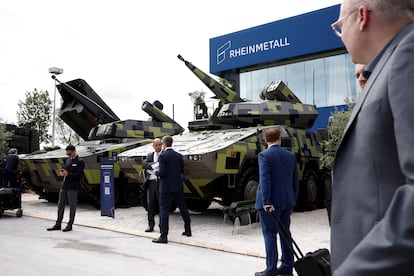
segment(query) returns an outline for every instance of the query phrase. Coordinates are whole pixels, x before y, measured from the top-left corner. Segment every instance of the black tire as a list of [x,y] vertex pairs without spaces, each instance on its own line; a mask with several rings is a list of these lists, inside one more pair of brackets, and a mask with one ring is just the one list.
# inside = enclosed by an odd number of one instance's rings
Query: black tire
[[59,197],[59,192],[55,193],[57,192],[48,192],[46,198],[47,196],[47,201],[53,203],[58,203]]
[[332,183],[331,172],[328,170],[324,170],[322,174],[322,179],[321,179],[323,191],[323,201],[330,201],[332,196]]
[[140,197],[140,192],[137,184],[125,183],[127,182],[121,183],[116,184],[120,186],[120,195],[122,199],[122,203],[120,203],[126,207],[132,207],[137,206],[139,205]]
[[320,191],[318,183],[319,183],[318,179],[318,175],[315,170],[311,169],[305,169],[302,180],[300,183],[299,192],[299,198],[298,205],[299,209],[303,210],[307,210],[307,211],[316,209],[318,205],[319,201],[319,196],[320,198],[319,191]]
[[240,180],[238,184],[238,197],[236,201],[243,200],[255,200],[256,198],[256,194],[258,187],[259,183],[259,179],[258,170],[256,167],[250,167],[243,171],[241,175]]
[[211,204],[211,202],[210,200],[194,199],[186,199],[186,204],[188,209],[195,212],[203,212],[207,210]]
[[258,186],[259,181],[258,170],[256,166],[252,166],[243,170],[242,173],[237,176],[236,183],[236,187],[233,189],[227,189],[224,195],[222,204],[225,206],[229,206],[233,202],[251,199],[254,200],[256,199],[256,193]]
[[18,209],[16,212],[16,217],[22,217],[23,213],[23,210],[22,209]]

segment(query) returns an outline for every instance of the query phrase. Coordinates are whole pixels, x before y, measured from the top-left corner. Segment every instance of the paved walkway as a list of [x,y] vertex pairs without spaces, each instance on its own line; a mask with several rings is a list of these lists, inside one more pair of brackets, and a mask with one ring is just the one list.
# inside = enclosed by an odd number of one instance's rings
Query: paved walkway
[[[212,204],[205,214],[190,212],[192,223],[192,237],[188,238],[181,235],[184,227],[180,214],[176,212],[170,216],[170,226],[169,241],[217,250],[259,257],[265,256],[263,239],[259,222],[250,225],[235,227],[231,221],[224,222],[222,208],[219,204]],[[160,235],[156,232],[150,233],[143,232],[147,225],[146,210],[142,207],[119,208],[115,210],[115,218],[102,216],[100,211],[89,205],[79,203],[75,221],[74,232],[77,225],[109,230],[149,238],[149,242]],[[325,247],[329,248],[330,229],[325,208],[309,212],[293,212],[291,230],[294,237],[304,253]],[[38,199],[38,196],[30,193],[24,193],[22,199],[23,215],[50,220],[52,225],[56,219],[57,209],[57,204]],[[69,209],[67,206],[65,214],[64,222],[68,221]],[[14,211],[5,211],[9,214]],[[158,215],[155,222],[158,223]]]

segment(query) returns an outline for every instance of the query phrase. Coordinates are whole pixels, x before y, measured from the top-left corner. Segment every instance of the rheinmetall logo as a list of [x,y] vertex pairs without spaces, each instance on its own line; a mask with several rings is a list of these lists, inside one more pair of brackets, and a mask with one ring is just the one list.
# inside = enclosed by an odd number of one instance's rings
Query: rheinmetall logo
[[229,41],[227,42],[217,49],[217,64],[220,64],[225,61],[226,57],[226,52],[231,46],[231,41]]
[[283,47],[290,46],[290,41],[289,43],[288,37],[283,37],[277,39],[265,41],[249,45],[231,49],[232,43],[230,40],[225,43],[217,49],[217,64],[223,63],[226,59],[226,57],[230,58],[235,58],[243,56],[252,55],[264,52],[275,50]]

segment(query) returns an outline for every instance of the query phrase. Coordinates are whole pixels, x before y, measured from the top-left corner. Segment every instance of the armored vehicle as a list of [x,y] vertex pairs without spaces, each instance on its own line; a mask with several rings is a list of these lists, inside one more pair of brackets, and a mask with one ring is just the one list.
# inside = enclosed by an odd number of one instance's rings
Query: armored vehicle
[[[260,95],[263,100],[256,102],[243,100],[234,91],[214,80],[189,62],[178,56],[194,74],[207,85],[220,101],[222,105],[218,107],[210,118],[189,122],[189,131],[173,136],[173,148],[184,156],[184,184],[186,200],[189,209],[195,211],[202,211],[208,208],[212,201],[216,201],[225,206],[229,206],[232,202],[246,200],[254,200],[259,181],[258,172],[258,153],[266,148],[262,133],[265,128],[274,127],[279,127],[282,135],[282,146],[295,153],[298,164],[300,184],[300,193],[298,201],[298,209],[314,209],[322,203],[324,196],[322,172],[319,168],[319,157],[321,150],[319,143],[321,139],[319,134],[309,130],[318,116],[315,106],[302,103],[282,81],[275,81],[266,86]],[[147,153],[151,151],[151,145],[145,145],[120,153],[121,169],[128,164],[134,164],[136,171],[135,175],[142,176],[142,169],[141,165]]]
[[[157,101],[153,104],[146,102],[142,103],[142,108],[152,119],[147,121],[137,120],[120,120],[116,115],[84,80],[76,79],[65,83],[59,82],[57,86],[63,100],[59,115],[72,129],[85,140],[75,147],[79,156],[85,160],[85,168],[81,183],[80,198],[85,199],[97,207],[100,205],[100,158],[105,157],[116,159],[116,155],[126,150],[151,142],[154,138],[166,135],[174,135],[185,131],[182,127],[172,119],[162,112],[162,104]],[[41,197],[55,202],[58,198],[58,193],[61,186],[62,178],[58,173],[66,157],[64,148],[47,152],[30,154],[22,158],[30,174],[29,185]],[[119,169],[119,165],[115,161],[114,168],[115,190],[115,206],[133,206],[139,203],[138,186],[129,183]]]

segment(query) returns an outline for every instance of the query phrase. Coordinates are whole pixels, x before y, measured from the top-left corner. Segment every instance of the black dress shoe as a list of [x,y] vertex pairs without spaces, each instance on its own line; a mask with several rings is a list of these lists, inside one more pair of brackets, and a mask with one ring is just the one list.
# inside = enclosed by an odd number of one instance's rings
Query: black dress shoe
[[293,273],[289,270],[284,269],[279,267],[278,269],[277,267],[277,275],[289,276],[293,276]]
[[160,238],[156,239],[153,239],[152,242],[155,243],[166,243],[164,244],[168,243],[167,238],[158,237]]
[[262,272],[257,272],[256,271],[255,276],[270,276],[270,274],[265,271],[260,271]]
[[61,226],[59,225],[54,225],[53,227],[49,228],[47,228],[47,231],[50,231],[61,230]]
[[181,234],[188,237],[189,237],[193,236],[192,235],[191,231],[185,231]]
[[72,231],[72,226],[68,226],[70,225],[67,226],[61,231],[65,232]]
[[154,228],[153,227],[149,227],[145,229],[145,232],[153,232],[154,230]]

